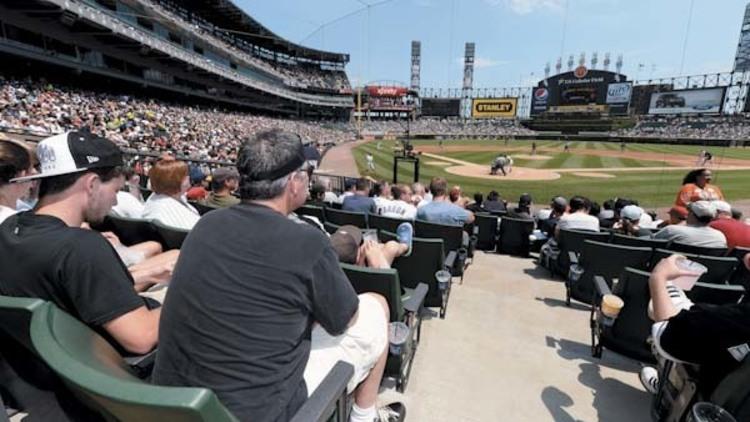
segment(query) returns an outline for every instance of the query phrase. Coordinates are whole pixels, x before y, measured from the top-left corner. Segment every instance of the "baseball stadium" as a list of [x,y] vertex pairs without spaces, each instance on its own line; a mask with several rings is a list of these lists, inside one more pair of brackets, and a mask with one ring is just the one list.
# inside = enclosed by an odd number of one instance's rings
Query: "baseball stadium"
[[750,75],[750,3],[742,0],[339,0],[254,2],[247,0],[0,0],[0,422],[41,421],[210,422],[540,422],[750,422]]

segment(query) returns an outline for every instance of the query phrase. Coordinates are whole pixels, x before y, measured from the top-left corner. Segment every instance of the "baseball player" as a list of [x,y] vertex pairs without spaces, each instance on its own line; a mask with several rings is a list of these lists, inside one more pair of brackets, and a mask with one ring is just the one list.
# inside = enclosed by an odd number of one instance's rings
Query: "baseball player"
[[494,159],[491,166],[490,175],[496,175],[499,169],[502,173],[504,177],[512,171],[513,161],[511,157],[505,154],[501,154]]
[[373,154],[367,153],[365,158],[366,158],[367,167],[368,171],[375,171],[374,159],[372,155]]
[[564,145],[564,152],[569,152],[570,150],[570,142],[565,142]]
[[531,155],[534,156],[536,155],[537,150],[537,146],[536,142],[532,142],[531,151]]

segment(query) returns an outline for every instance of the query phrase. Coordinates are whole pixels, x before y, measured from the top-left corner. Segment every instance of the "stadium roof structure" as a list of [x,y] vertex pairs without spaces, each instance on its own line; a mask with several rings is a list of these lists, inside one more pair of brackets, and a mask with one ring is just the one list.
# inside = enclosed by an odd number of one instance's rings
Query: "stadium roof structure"
[[236,32],[235,36],[248,38],[252,44],[274,51],[278,51],[293,57],[311,60],[349,63],[349,54],[329,52],[305,47],[291,42],[275,34],[250,16],[230,0],[182,0],[181,6],[198,14],[221,28]]

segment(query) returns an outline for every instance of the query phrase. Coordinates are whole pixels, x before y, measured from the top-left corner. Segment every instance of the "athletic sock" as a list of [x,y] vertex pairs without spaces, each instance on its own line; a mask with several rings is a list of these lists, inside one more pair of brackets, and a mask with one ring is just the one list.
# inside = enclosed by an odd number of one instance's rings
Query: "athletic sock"
[[373,422],[377,417],[376,405],[364,409],[360,407],[354,402],[350,416],[349,422]]

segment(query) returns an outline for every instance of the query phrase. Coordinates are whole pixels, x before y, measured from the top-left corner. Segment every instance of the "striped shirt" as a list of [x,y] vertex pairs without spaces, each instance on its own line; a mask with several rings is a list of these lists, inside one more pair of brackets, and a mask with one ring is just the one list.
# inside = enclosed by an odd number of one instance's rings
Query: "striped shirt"
[[166,195],[153,193],[148,199],[145,204],[142,217],[146,219],[156,220],[165,225],[176,228],[190,231],[200,218],[199,214],[195,208],[188,204],[184,196],[178,200],[172,197]]

